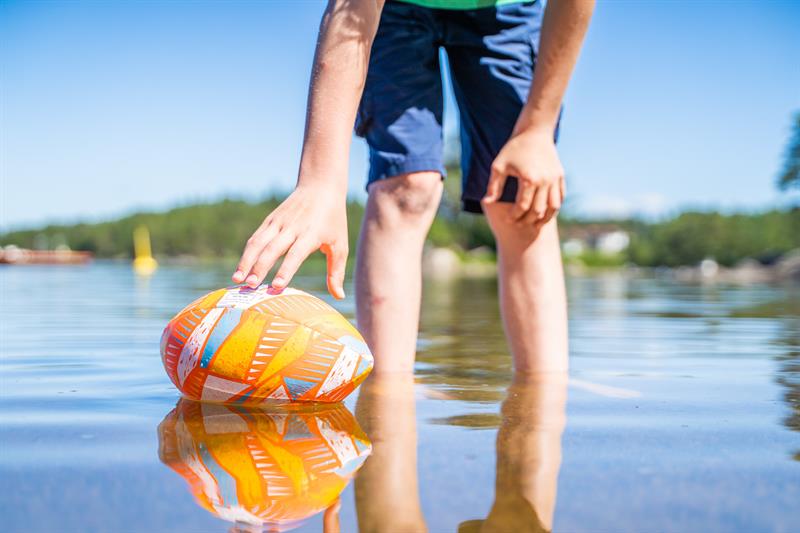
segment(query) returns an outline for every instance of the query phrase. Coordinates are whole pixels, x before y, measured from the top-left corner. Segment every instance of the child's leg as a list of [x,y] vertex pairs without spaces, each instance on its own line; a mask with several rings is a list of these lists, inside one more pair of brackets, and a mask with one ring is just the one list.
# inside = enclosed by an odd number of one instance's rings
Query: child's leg
[[516,372],[566,372],[568,365],[566,297],[556,220],[552,220],[540,228],[509,222],[509,213],[513,205],[509,203],[497,203],[485,207],[485,212],[497,241],[499,263],[498,268],[501,310],[504,326],[514,359]]
[[400,372],[412,372],[416,350],[421,294],[421,259],[425,238],[435,215],[442,193],[441,175],[437,172],[415,172],[375,182],[371,185],[357,251],[356,278],[357,325],[375,356],[375,373]]

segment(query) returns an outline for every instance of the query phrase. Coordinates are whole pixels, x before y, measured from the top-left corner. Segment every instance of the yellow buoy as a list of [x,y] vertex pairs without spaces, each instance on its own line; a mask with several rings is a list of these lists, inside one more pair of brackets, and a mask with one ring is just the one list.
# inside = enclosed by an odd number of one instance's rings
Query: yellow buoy
[[134,255],[133,268],[136,273],[142,275],[150,275],[157,269],[158,265],[156,260],[152,257],[150,237],[149,232],[146,226],[139,226],[133,231],[134,251]]

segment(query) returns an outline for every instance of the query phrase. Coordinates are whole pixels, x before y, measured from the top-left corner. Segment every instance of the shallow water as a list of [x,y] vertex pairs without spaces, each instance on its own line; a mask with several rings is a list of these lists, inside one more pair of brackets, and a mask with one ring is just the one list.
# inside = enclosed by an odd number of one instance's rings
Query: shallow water
[[[2,375],[0,385],[0,517],[5,531],[261,531],[248,523],[256,510],[300,531],[319,531],[338,522],[343,532],[376,527],[384,531],[534,531],[552,528],[557,531],[797,531],[800,521],[800,291],[795,287],[688,286],[657,279],[613,275],[569,279],[571,374],[569,384],[556,382],[511,383],[510,360],[501,331],[494,283],[477,280],[427,284],[415,382],[371,380],[340,409],[285,414],[236,412],[182,401],[162,370],[158,347],[161,330],[173,313],[202,293],[227,283],[228,271],[213,268],[163,267],[150,279],[135,278],[128,265],[101,262],[87,267],[0,267]],[[333,433],[354,443],[347,454],[327,457],[316,451]],[[266,495],[255,489],[253,462],[272,483]],[[296,279],[295,285],[325,297],[318,279]],[[197,451],[193,461],[173,453],[177,446]],[[336,306],[352,318],[352,299]],[[254,438],[262,445],[254,456]]]

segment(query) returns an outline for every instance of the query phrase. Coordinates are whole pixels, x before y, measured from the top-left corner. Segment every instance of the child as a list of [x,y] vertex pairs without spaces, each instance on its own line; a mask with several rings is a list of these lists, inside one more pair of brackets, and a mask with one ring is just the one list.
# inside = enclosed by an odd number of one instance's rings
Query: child
[[322,19],[309,94],[306,131],[296,190],[261,224],[249,240],[232,280],[257,287],[280,257],[285,258],[271,284],[283,289],[308,255],[319,248],[328,257],[328,289],[335,298],[344,298],[343,283],[348,248],[345,204],[351,127],[368,142],[370,153],[367,206],[358,246],[355,281],[358,326],[375,355],[375,373],[412,372],[421,300],[421,259],[424,241],[442,195],[442,88],[438,48],[445,48],[459,108],[462,134],[463,206],[467,211],[484,213],[497,240],[501,312],[517,372],[564,372],[567,367],[566,300],[555,215],[564,199],[564,174],[555,146],[562,99],[594,8],[594,0],[558,0],[525,2],[506,0],[331,0]]

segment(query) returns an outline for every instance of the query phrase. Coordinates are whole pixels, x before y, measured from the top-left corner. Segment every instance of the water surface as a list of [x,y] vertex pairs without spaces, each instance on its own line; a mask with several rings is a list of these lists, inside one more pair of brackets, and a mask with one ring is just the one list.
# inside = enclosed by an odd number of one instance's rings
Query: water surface
[[[182,402],[163,372],[157,347],[162,327],[175,312],[202,293],[227,284],[226,269],[164,266],[150,279],[136,278],[126,264],[100,262],[87,267],[9,267],[0,269],[2,375],[0,385],[0,513],[5,531],[260,531],[252,524],[254,512],[268,513],[274,523],[304,531],[363,529],[453,531],[645,531],[797,531],[800,513],[800,290],[787,286],[691,286],[652,277],[632,278],[617,274],[569,279],[571,363],[570,381],[512,382],[510,359],[503,339],[494,284],[484,279],[426,284],[416,380],[371,381],[334,411],[275,414],[220,411]],[[325,298],[320,279],[302,278],[295,285]],[[258,491],[254,472],[274,480],[265,494]],[[352,319],[353,300],[333,304]],[[176,457],[175,449],[194,450]]]

